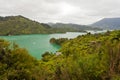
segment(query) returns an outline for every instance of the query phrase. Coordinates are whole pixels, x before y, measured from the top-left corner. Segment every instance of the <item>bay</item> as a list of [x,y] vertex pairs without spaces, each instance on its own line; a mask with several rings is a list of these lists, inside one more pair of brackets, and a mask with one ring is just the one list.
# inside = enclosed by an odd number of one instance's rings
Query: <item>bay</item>
[[[49,43],[49,40],[52,38],[74,38],[78,36],[79,35],[83,35],[87,33],[77,32],[66,32],[68,33],[64,33],[56,34],[58,33],[54,34],[39,34],[25,35],[10,36],[0,36],[0,38],[4,39],[11,42],[11,43],[15,43],[17,44],[22,48],[26,48],[30,54],[31,55],[36,58],[39,59],[40,59],[42,54],[48,51],[49,52],[55,53],[56,51],[60,49],[60,46],[59,45],[55,45],[54,43],[54,45]],[[92,31],[95,33],[98,33],[96,32]]]

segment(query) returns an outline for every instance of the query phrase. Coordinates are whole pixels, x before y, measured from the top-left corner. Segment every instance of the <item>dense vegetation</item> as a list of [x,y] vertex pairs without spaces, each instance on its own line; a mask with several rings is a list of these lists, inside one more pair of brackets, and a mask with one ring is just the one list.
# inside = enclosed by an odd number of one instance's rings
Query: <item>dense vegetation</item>
[[41,33],[41,34],[56,33],[63,33],[72,31],[76,31],[78,30],[74,30],[71,28],[67,29],[69,28],[63,28],[65,29],[61,28],[54,28],[46,24],[37,22],[29,19],[20,15],[18,16],[14,16],[0,17],[0,35],[14,35],[29,34],[37,34]]
[[50,41],[50,43],[54,44],[61,45],[65,42],[68,41],[68,38],[58,38],[60,39],[51,38]]
[[65,30],[68,30],[72,32],[76,31],[79,32],[85,32],[87,30],[102,30],[99,28],[95,28],[91,26],[85,25],[76,24],[68,23],[69,24],[65,23],[67,24],[63,23],[49,23],[47,24],[53,28]]
[[29,19],[22,16],[10,16],[6,17],[0,17],[0,35],[13,35],[26,34],[30,34],[45,33],[49,33],[49,29],[52,28],[46,24],[41,24],[35,21],[33,21]]
[[89,34],[81,36],[78,36],[77,38],[70,40],[69,40],[63,44],[61,49],[58,51],[63,53],[61,55],[57,55],[50,53],[46,52],[46,53],[42,55],[42,59],[41,60],[37,60],[30,56],[26,50],[24,49],[19,48],[16,44],[14,44],[10,46],[9,42],[2,40],[0,40],[0,79],[3,80],[49,80],[120,80],[120,31],[115,31],[109,32],[102,34],[94,34],[96,35]]

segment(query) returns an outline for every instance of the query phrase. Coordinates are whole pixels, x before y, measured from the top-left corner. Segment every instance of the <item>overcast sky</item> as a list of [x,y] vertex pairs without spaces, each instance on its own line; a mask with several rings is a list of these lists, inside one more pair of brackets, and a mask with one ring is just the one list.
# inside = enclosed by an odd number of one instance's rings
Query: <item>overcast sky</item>
[[90,24],[103,18],[116,17],[120,17],[120,0],[0,0],[0,16],[22,15],[29,18],[33,20],[35,20],[39,22],[45,22],[43,23],[50,22],[58,22],[69,23],[86,24]]

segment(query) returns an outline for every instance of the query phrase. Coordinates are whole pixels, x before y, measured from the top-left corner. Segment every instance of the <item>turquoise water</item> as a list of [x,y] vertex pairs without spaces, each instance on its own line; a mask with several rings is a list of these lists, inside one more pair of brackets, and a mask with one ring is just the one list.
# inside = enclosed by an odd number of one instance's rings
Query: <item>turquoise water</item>
[[11,42],[11,43],[15,42],[16,43],[22,48],[26,48],[31,55],[36,58],[39,59],[41,58],[41,54],[45,53],[47,51],[55,53],[60,47],[59,45],[53,45],[49,43],[49,40],[54,37],[55,38],[73,38],[78,36],[79,35],[86,34],[84,33],[80,33],[74,32],[76,33],[72,32],[68,32],[64,34],[39,34],[29,35],[25,35],[11,36],[0,36],[0,38],[2,38]]
[[[41,34],[27,35],[10,36],[0,36],[0,38],[2,38],[11,42],[11,43],[15,42],[16,43],[22,48],[26,48],[30,54],[31,55],[36,58],[39,59],[41,58],[41,54],[45,53],[47,51],[55,53],[56,51],[60,49],[60,46],[58,45],[53,45],[49,43],[49,40],[54,37],[55,38],[74,38],[78,36],[79,35],[83,35],[87,33],[75,32],[66,32],[68,33],[60,34]],[[98,32],[94,32],[94,31],[91,33],[100,33]]]

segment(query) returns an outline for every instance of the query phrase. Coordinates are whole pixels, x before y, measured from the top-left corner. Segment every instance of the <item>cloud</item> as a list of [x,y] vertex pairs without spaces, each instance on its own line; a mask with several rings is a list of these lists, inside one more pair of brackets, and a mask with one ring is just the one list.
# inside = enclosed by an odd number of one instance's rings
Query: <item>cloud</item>
[[1,16],[18,15],[22,15],[31,19],[41,22],[56,22],[71,23],[86,24],[90,24],[102,18],[109,17],[120,17],[119,15],[120,13],[120,0],[0,0],[0,14]]

